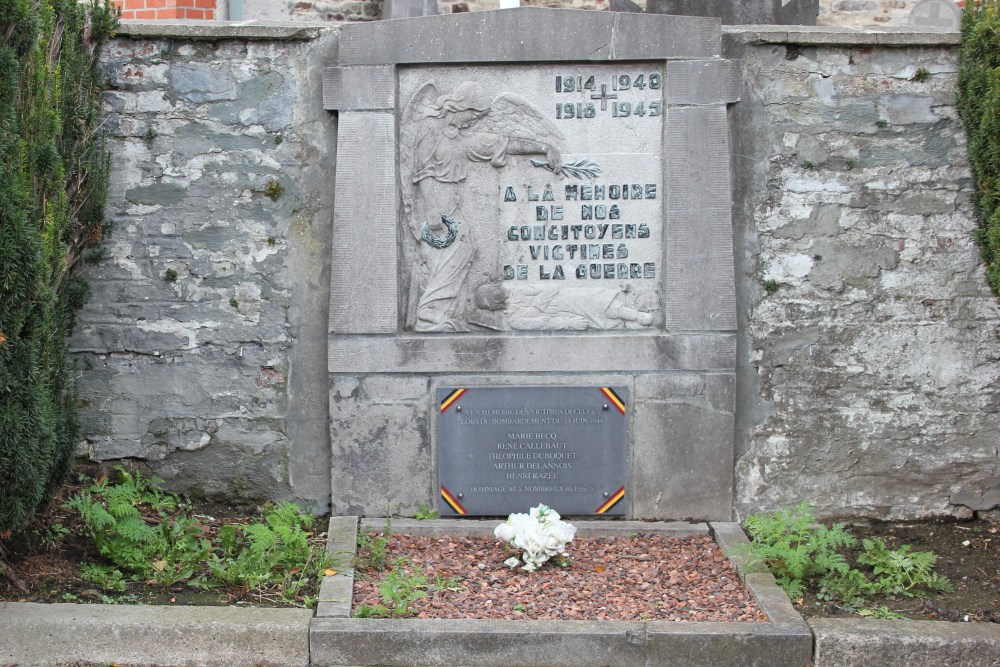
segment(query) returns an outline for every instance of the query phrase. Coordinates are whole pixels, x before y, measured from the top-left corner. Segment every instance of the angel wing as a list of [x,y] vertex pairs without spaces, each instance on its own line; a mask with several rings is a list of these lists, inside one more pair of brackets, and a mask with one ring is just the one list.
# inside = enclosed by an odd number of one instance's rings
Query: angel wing
[[[399,132],[400,139],[399,156],[400,184],[406,221],[412,220],[415,194],[412,179],[415,166],[415,155],[418,143],[427,129],[426,117],[428,108],[436,101],[440,94],[433,80],[421,86],[412,97],[404,110]],[[420,231],[415,229],[413,233],[419,237]]]
[[549,145],[561,149],[561,145],[565,138],[559,129],[529,102],[511,93],[502,93],[493,99],[489,113],[476,124],[476,131],[502,135],[512,138]]

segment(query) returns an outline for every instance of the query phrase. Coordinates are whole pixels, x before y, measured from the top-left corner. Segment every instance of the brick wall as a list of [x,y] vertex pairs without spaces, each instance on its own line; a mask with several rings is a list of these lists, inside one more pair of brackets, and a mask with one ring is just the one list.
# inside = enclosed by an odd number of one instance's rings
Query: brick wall
[[216,12],[217,0],[116,0],[116,4],[122,6],[122,20],[187,19],[216,19]]

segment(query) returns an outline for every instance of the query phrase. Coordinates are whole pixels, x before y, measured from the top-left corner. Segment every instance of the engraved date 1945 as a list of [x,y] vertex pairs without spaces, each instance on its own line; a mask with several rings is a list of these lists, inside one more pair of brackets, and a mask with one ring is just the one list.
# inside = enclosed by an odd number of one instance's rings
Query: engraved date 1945
[[556,102],[556,119],[586,119],[595,118],[599,112],[606,112],[610,109],[612,117],[648,116],[653,117],[661,115],[662,103],[660,99],[619,100],[619,93],[626,91],[652,91],[661,89],[662,79],[658,72],[634,74],[625,74],[611,75],[610,87],[607,82],[601,82],[593,75],[568,75],[555,77],[555,92],[583,95],[591,101],[573,102]]

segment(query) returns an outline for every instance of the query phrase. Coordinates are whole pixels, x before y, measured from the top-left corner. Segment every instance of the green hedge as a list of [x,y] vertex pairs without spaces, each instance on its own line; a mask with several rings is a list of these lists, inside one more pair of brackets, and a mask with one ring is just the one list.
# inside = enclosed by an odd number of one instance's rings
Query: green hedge
[[87,284],[79,277],[79,268],[96,258],[109,231],[104,215],[108,178],[108,159],[98,135],[103,77],[96,63],[102,47],[117,27],[118,10],[103,0],[82,4],[75,0],[0,0],[0,537],[22,530],[65,479],[80,430],[75,410],[74,373],[68,364],[66,345],[77,312],[87,297]]
[[967,133],[969,154],[975,185],[975,210],[979,225],[977,240],[987,267],[987,281],[996,294],[1000,295],[1000,198],[1000,0],[984,0],[980,2],[969,2],[963,14],[957,105]]

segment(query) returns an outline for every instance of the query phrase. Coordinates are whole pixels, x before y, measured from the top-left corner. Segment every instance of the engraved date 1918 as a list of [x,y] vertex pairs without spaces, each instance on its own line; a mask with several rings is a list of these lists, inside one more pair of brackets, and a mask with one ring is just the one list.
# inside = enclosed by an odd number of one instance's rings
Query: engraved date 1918
[[610,109],[611,117],[647,116],[652,117],[661,115],[662,103],[660,99],[633,99],[629,100],[619,99],[619,93],[626,91],[647,91],[660,90],[662,83],[661,75],[655,72],[634,75],[626,74],[611,75],[610,87],[607,82],[601,82],[593,75],[568,75],[555,77],[555,89],[557,93],[582,94],[592,101],[574,102],[556,102],[556,119],[586,119],[595,118],[601,111],[606,112]]

